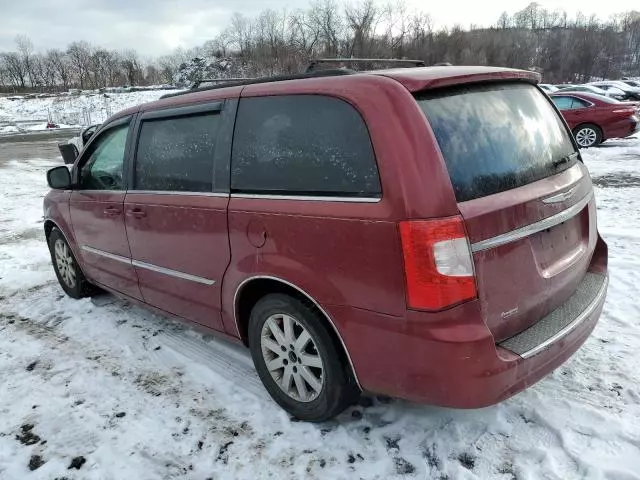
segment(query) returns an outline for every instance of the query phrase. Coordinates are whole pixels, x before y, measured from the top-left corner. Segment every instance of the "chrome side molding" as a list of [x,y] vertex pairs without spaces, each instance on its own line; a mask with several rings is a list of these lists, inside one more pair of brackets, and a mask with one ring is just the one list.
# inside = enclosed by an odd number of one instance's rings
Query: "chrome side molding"
[[261,194],[232,193],[231,198],[255,199],[270,200],[283,200],[306,201],[335,202],[360,203],[378,203],[383,199],[380,197],[345,197],[317,196],[295,195],[283,195]]
[[135,260],[122,256],[103,251],[86,245],[82,245],[81,249],[88,252],[116,261],[163,274],[170,276],[211,286],[215,284],[217,281],[206,278],[159,266],[152,264]]
[[171,276],[199,283],[206,285],[214,285],[216,282],[213,280],[202,277],[197,276],[174,270],[135,260],[132,260],[132,265],[136,267],[141,268]]

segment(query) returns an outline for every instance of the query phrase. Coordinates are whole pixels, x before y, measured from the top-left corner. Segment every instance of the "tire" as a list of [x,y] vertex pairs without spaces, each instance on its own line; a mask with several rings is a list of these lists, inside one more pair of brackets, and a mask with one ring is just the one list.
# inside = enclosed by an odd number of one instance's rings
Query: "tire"
[[[358,398],[359,391],[352,379],[350,367],[341,362],[340,346],[336,345],[325,325],[326,320],[314,309],[295,298],[282,294],[269,294],[258,301],[251,313],[248,332],[250,350],[258,375],[274,401],[295,418],[306,421],[319,422],[327,421],[340,413]],[[292,327],[287,329],[286,322]]]
[[584,124],[574,129],[573,133],[577,143],[580,148],[587,148],[599,145],[603,140],[603,135],[601,129],[597,126],[593,124]]
[[73,298],[78,299],[93,295],[98,292],[97,288],[89,283],[80,268],[71,249],[66,240],[58,228],[54,228],[51,232],[48,239],[48,244],[55,273],[59,283],[67,295]]

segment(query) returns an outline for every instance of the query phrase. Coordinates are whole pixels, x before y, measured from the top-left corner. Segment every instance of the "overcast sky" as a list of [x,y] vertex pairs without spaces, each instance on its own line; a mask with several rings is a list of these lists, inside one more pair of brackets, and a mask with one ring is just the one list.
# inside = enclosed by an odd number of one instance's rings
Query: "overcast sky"
[[[234,11],[251,16],[265,8],[293,10],[309,6],[310,0],[63,0],[0,0],[0,51],[13,50],[15,35],[24,34],[30,37],[36,50],[65,47],[73,40],[86,40],[93,44],[112,49],[136,48],[142,55],[158,55],[168,53],[180,46],[187,48],[200,45],[213,37],[225,27]],[[436,26],[459,24],[465,27],[472,23],[478,25],[492,25],[503,10],[512,13],[525,7],[532,0],[459,0],[431,2],[424,0],[404,0],[409,7],[424,10],[430,14]],[[539,0],[540,4],[551,9],[562,8],[572,15],[579,10],[588,15],[595,13],[606,19],[612,14],[640,8],[639,0]]]

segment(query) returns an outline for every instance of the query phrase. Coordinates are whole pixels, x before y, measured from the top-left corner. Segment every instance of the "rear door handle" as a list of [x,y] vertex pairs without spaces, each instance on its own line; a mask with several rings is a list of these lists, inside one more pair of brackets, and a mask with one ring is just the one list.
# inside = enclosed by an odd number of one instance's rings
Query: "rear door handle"
[[116,216],[121,214],[122,213],[120,209],[116,207],[110,206],[104,209],[103,213],[108,216]]
[[134,208],[127,211],[126,215],[130,217],[138,218],[142,218],[146,216],[146,214],[142,209],[138,208]]

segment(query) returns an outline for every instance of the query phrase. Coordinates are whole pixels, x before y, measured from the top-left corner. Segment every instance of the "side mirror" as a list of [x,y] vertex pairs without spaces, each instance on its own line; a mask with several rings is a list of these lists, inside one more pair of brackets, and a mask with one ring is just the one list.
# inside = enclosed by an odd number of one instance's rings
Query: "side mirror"
[[47,171],[47,182],[50,188],[54,189],[65,190],[71,188],[71,176],[69,171],[66,166],[58,166],[60,167],[55,167]]
[[78,156],[79,152],[75,144],[69,143],[64,144],[59,144],[58,147],[63,159],[65,164],[73,164]]

